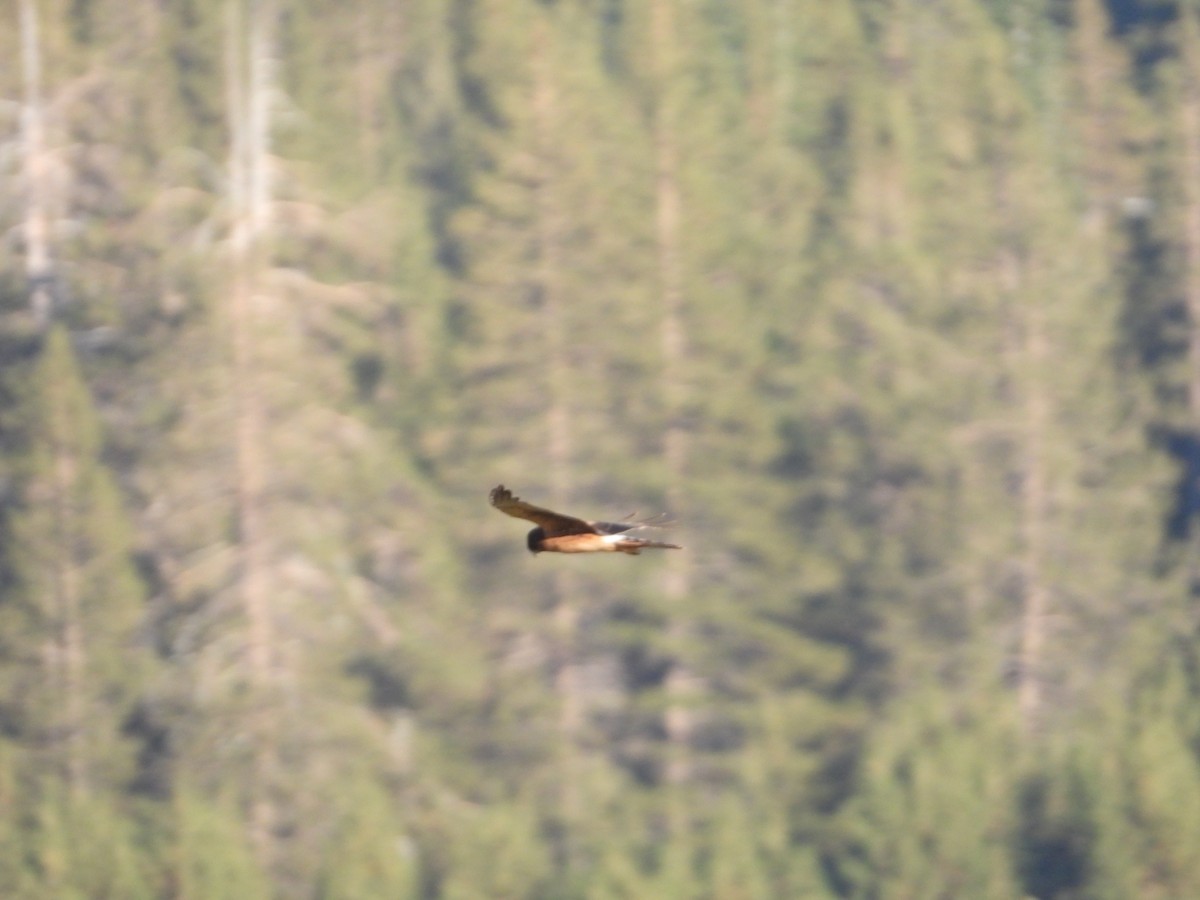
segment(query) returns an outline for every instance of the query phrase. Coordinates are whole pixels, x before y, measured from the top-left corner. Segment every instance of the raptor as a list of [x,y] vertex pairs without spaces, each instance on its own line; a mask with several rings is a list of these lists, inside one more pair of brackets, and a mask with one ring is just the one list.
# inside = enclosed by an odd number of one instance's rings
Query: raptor
[[490,492],[491,505],[510,516],[534,522],[537,526],[527,534],[527,547],[531,553],[549,552],[572,553],[619,552],[637,556],[642,549],[683,549],[679,545],[632,536],[628,533],[639,528],[656,527],[657,520],[635,521],[633,517],[621,522],[591,521],[569,516],[536,506],[519,499],[501,484]]

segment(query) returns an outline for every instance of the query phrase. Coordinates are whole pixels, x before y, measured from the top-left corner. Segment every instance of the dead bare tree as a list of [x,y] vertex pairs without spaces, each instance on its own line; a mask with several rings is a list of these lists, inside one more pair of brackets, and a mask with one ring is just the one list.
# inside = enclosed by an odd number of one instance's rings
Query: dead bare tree
[[49,322],[53,311],[49,200],[51,164],[45,133],[45,111],[42,93],[42,64],[37,10],[32,0],[21,0],[19,9],[24,96],[21,111],[21,153],[24,185],[22,232],[25,250],[25,266],[30,295],[30,310],[37,328],[43,331]]
[[250,810],[251,838],[263,864],[271,864],[276,818],[271,786],[278,763],[276,705],[273,698],[276,678],[276,639],[270,597],[265,475],[265,427],[256,344],[260,331],[260,310],[266,285],[272,194],[270,152],[273,67],[272,44],[275,12],[271,2],[252,2],[246,11],[239,0],[231,0],[228,9],[227,92],[230,140],[228,172],[230,221],[231,279],[227,310],[232,357],[230,388],[233,405],[233,436],[236,460],[234,493],[240,601],[247,625],[247,679],[259,698],[250,728],[253,741]]

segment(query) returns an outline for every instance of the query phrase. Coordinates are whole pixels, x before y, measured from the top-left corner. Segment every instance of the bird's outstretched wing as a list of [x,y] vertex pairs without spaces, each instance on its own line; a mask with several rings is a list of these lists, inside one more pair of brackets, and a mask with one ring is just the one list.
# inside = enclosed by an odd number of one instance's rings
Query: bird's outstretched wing
[[637,518],[637,513],[632,513],[619,522],[597,521],[589,521],[588,524],[597,532],[601,534],[618,534],[644,528],[660,529],[665,528],[673,523],[663,514],[641,519]]
[[596,529],[586,521],[554,512],[528,503],[517,498],[501,484],[490,492],[490,502],[497,509],[511,516],[528,520],[538,524],[545,532],[547,537],[561,536],[575,534],[596,534]]

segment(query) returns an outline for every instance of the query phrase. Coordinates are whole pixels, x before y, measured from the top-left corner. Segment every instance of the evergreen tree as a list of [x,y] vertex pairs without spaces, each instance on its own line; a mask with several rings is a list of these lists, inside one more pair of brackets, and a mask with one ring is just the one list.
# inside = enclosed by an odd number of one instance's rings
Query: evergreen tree
[[840,877],[854,898],[947,898],[965,896],[1004,898],[1019,895],[1011,849],[1002,837],[1013,830],[1016,805],[1018,731],[1012,716],[1006,721],[991,714],[1002,695],[984,685],[969,706],[952,706],[940,689],[918,690],[893,707],[888,723],[875,734],[876,739],[862,766],[862,787],[845,811],[846,846],[839,856]]
[[[358,897],[1179,896],[1196,880],[1194,671],[1195,347],[1196,3],[1082,0],[741,0],[737,3],[393,0],[199,3],[15,0],[0,38],[0,171],[13,186],[0,206],[0,534],[0,893],[6,896]],[[486,509],[486,490],[502,481],[529,499],[588,515],[668,512],[686,551],[656,559],[528,559],[518,525]]]
[[167,892],[180,897],[213,898],[233,894],[250,899],[274,897],[269,877],[254,858],[253,849],[246,841],[242,816],[235,805],[222,798],[199,792],[179,779],[173,786],[174,793],[170,806],[169,840],[162,852],[162,882]]
[[138,748],[129,726],[147,687],[151,664],[142,638],[144,591],[134,569],[134,537],[114,481],[104,462],[100,424],[64,327],[53,326],[30,374],[22,408],[22,454],[15,468],[20,486],[19,500],[8,512],[5,558],[9,578],[0,605],[2,704],[8,735],[6,761],[11,768],[6,811],[9,846],[25,864],[5,876],[14,897],[49,893],[84,897],[93,887],[110,895],[147,896],[146,862],[136,848],[134,826],[123,798],[134,776]]
[[20,469],[22,487],[20,505],[9,513],[6,554],[12,578],[3,604],[4,630],[5,707],[14,732],[30,747],[24,762],[30,772],[64,783],[73,797],[119,789],[132,777],[134,747],[123,729],[145,686],[148,660],[140,639],[144,595],[133,565],[133,537],[114,480],[104,464],[100,425],[64,328],[53,328],[29,378],[30,390],[25,402],[25,452]]

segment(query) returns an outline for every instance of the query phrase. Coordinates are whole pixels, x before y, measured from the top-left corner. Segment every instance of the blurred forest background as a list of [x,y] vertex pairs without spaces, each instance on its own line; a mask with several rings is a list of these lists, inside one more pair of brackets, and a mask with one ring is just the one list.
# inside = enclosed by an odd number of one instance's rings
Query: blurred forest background
[[[1200,2],[1173,0],[7,0],[0,48],[0,897],[13,898],[715,898],[1187,898],[1200,878]],[[487,490],[502,481],[524,498],[590,517],[669,512],[686,551],[613,558],[529,557],[522,524],[487,507]]]

